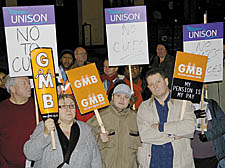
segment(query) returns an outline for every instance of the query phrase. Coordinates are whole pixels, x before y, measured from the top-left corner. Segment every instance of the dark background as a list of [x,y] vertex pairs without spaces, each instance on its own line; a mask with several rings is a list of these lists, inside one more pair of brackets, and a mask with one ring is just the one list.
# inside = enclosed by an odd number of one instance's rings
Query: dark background
[[[207,22],[224,22],[225,16],[225,0],[145,0],[145,4],[147,7],[149,50],[150,57],[155,54],[155,46],[157,42],[162,40],[168,45],[170,54],[175,56],[177,50],[182,51],[182,25],[193,24],[199,24],[203,23],[203,15],[207,10]],[[73,50],[78,46],[83,45],[87,50],[89,54],[88,59],[97,63],[97,65],[101,70],[101,62],[107,54],[106,35],[105,37],[104,44],[100,46],[93,45],[89,46],[84,46],[84,40],[82,40],[83,44],[79,44],[78,27],[77,0],[19,0],[17,2],[17,6],[44,5],[55,5],[55,10],[56,26],[57,38],[58,54],[63,48],[68,48]],[[7,57],[3,21],[2,10],[0,10],[0,68],[7,69]],[[125,6],[134,6],[134,0],[103,0],[103,7],[105,8]],[[5,0],[0,0],[0,7],[5,7]],[[59,5],[63,2],[63,6]],[[103,8],[98,10],[104,10]]]

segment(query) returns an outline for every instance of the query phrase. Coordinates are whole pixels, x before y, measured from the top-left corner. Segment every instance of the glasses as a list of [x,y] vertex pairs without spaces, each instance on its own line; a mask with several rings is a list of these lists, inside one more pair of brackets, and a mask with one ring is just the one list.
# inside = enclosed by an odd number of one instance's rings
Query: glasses
[[75,109],[75,105],[73,104],[69,105],[59,105],[59,108],[63,109],[67,109],[67,108],[71,109]]
[[88,55],[88,53],[77,53],[76,55],[85,56],[83,55]]

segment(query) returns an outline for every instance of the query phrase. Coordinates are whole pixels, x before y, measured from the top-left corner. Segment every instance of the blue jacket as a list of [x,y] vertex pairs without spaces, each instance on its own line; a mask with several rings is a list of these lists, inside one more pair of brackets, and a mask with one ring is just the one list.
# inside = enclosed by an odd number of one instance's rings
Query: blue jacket
[[205,134],[209,142],[211,140],[214,147],[217,159],[220,160],[224,158],[225,158],[225,141],[223,137],[223,135],[225,132],[225,115],[224,113],[217,103],[217,102],[211,99],[207,99],[204,101],[208,102],[208,107],[212,116],[211,125],[212,123],[212,128],[208,130]]

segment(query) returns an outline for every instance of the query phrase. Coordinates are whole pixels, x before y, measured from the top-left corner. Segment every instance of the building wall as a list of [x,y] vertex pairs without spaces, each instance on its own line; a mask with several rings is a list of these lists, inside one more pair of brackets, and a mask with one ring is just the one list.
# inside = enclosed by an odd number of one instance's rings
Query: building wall
[[[82,17],[81,15],[82,21],[82,25],[87,24],[91,24],[92,41],[92,45],[103,45],[104,43],[104,21],[103,4],[102,0],[82,0],[82,13],[81,11]],[[86,26],[85,29],[85,44],[88,45],[90,44],[90,38],[88,26]]]
[[17,0],[5,0],[6,4],[6,6],[17,6]]

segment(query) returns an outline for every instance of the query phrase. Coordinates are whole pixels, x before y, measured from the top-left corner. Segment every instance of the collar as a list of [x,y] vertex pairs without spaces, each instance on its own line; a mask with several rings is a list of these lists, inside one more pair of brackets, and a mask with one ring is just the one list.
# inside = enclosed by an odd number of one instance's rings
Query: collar
[[129,110],[128,106],[126,109],[120,111],[111,101],[110,106],[113,110],[114,113],[118,116],[127,116],[129,111]]
[[[166,105],[170,99],[171,93],[169,93],[167,97],[164,101],[164,105]],[[155,103],[161,104],[160,103],[156,98],[155,99],[154,97]]]
[[[174,100],[175,99],[171,98],[171,93],[170,92],[168,96],[165,101],[164,99],[165,104],[166,103],[171,102],[173,104],[174,104]],[[156,100],[155,96],[152,95],[149,101],[149,104],[152,104],[154,101],[155,98]]]

